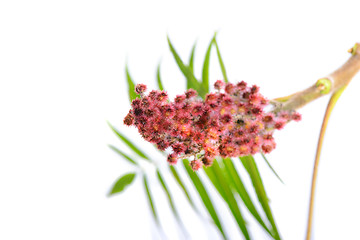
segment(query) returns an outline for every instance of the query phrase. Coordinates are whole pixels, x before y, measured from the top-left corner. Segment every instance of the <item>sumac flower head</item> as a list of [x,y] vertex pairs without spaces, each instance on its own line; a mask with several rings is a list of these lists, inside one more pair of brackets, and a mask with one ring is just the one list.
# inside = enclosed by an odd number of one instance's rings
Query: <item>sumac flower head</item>
[[135,90],[141,97],[132,101],[131,109],[124,119],[124,124],[128,126],[134,125],[144,139],[156,145],[158,149],[170,151],[167,160],[170,164],[176,164],[178,159],[187,158],[193,159],[190,163],[191,167],[194,171],[204,166],[211,166],[215,157],[220,156],[225,158],[243,156],[259,152],[270,153],[276,146],[273,136],[274,129],[280,130],[291,120],[297,121],[301,120],[301,115],[293,111],[283,111],[279,113],[264,110],[270,103],[259,92],[259,87],[255,85],[249,86],[243,81],[236,84],[228,83],[218,80],[214,85],[216,92],[207,94],[204,101],[200,98],[195,90],[189,89],[183,94],[177,95],[173,101],[169,101],[166,91],[152,90],[147,96],[145,92],[147,87],[143,84],[136,85]]

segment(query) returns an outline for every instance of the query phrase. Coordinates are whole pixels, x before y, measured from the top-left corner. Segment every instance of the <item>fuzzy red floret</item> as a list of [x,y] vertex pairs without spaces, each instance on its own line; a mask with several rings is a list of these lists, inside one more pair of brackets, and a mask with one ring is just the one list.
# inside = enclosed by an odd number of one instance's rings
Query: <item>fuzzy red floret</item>
[[130,126],[134,124],[134,117],[132,113],[130,112],[129,112],[124,119],[124,124],[128,126]]
[[135,92],[140,95],[140,94],[144,93],[147,89],[147,86],[143,84],[137,84],[135,87]]
[[214,88],[219,91],[224,88],[225,83],[221,80],[217,80],[214,84]]

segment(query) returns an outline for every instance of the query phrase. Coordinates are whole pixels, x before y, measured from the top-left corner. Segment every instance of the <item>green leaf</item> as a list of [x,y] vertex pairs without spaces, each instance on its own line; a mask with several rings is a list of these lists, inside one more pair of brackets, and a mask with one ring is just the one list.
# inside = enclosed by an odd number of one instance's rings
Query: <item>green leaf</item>
[[170,165],[169,166],[169,167],[173,176],[178,184],[179,185],[186,196],[187,199],[194,210],[195,212],[199,213],[198,209],[196,207],[189,194],[187,189],[186,188],[177,171],[174,166]]
[[203,202],[212,219],[222,235],[224,239],[228,239],[224,232],[221,224],[213,204],[206,190],[204,185],[200,179],[197,175],[197,173],[193,171],[189,165],[189,162],[187,159],[183,160],[183,164],[189,176],[193,183]]
[[123,152],[114,146],[112,145],[108,145],[111,149],[120,155],[131,163],[138,166],[138,163],[132,159],[127,155]]
[[115,134],[128,146],[138,155],[143,158],[149,161],[151,161],[149,157],[148,157],[138,148],[128,139],[116,129],[108,122],[108,124]]
[[267,159],[263,153],[261,153],[261,155],[267,164],[268,166],[279,180],[280,182],[284,184],[284,182],[282,180],[273,168],[270,163]]
[[225,66],[221,56],[218,44],[216,40],[216,38],[214,38],[214,42],[216,49],[219,62],[220,66],[224,79],[224,80],[227,84],[228,81],[228,78],[226,72]]
[[272,227],[273,237],[276,239],[280,239],[280,238],[271,210],[269,205],[268,200],[262,180],[253,156],[249,155],[248,156],[240,157],[240,161],[241,160],[243,165],[247,171],[250,177],[256,193],[259,201]]
[[217,160],[214,160],[214,161],[211,167],[205,168],[204,169],[212,183],[214,184],[216,188],[227,204],[235,219],[238,224],[238,226],[241,231],[246,239],[250,239],[250,237],[244,220],[239,207],[231,189],[229,188],[230,184],[227,180],[222,169],[221,168]]
[[[189,68],[192,74],[194,74],[194,56],[196,47],[196,43],[194,43],[191,53],[189,61]],[[190,88],[189,86],[186,88]]]
[[128,66],[126,65],[125,69],[127,82],[128,86],[128,92],[130,103],[137,97],[140,96],[135,93],[135,86],[134,82],[131,77],[128,69]]
[[174,204],[174,202],[169,190],[165,182],[163,177],[159,171],[160,170],[156,170],[158,180],[159,180],[163,189],[166,194],[170,207],[177,221],[185,233],[187,234],[185,227],[178,213]]
[[176,51],[171,42],[168,36],[168,43],[171,51],[178,66],[183,74],[186,78],[188,87],[198,91],[199,95],[202,97],[204,97],[206,93],[206,92],[202,87],[202,86],[195,77],[193,73],[191,72],[190,68],[185,65]]
[[271,231],[269,229],[263,221],[248,193],[243,182],[240,177],[231,159],[223,159],[223,163],[227,172],[227,177],[228,177],[231,184],[239,194],[245,205],[249,211],[264,229],[267,232],[271,235],[272,235]]
[[163,86],[161,79],[160,72],[160,62],[157,69],[157,75],[156,73],[157,77],[157,81],[158,87],[161,91],[162,90],[164,89]]
[[149,188],[147,179],[145,175],[143,177],[143,181],[145,189],[147,196],[148,201],[151,208],[151,211],[154,218],[158,226],[160,227],[160,223],[159,220],[156,210],[153,200],[153,198]]
[[122,192],[124,189],[132,183],[136,175],[135,173],[129,173],[124,175],[118,179],[112,188],[112,189],[109,194],[109,196],[110,196],[114,194]]
[[211,49],[214,42],[215,36],[214,36],[211,41],[208,47],[205,57],[203,65],[202,76],[202,85],[206,92],[209,92],[209,73],[210,57]]

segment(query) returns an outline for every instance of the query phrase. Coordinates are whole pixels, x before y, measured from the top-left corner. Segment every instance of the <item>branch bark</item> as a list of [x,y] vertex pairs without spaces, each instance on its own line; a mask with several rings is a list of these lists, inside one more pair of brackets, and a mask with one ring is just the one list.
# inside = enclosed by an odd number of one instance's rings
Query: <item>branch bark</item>
[[354,47],[348,51],[353,55],[341,66],[341,67],[326,77],[320,79],[314,84],[308,88],[304,90],[285,97],[274,99],[275,103],[278,103],[274,111],[287,110],[295,110],[304,106],[310,102],[316,99],[325,95],[334,93],[341,88],[347,85],[360,69],[360,43],[356,43]]

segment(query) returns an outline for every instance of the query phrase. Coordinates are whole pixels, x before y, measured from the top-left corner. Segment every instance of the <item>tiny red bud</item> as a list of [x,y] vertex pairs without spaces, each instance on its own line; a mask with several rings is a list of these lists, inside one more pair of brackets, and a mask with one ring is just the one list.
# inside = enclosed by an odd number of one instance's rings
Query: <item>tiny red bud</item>
[[202,167],[202,162],[199,160],[194,160],[190,162],[190,165],[193,170],[193,171],[197,171],[198,169]]
[[125,125],[130,126],[134,124],[134,117],[131,112],[129,112],[124,119],[124,123]]
[[145,92],[147,88],[147,86],[143,84],[137,84],[135,87],[135,92],[140,95],[141,94]]
[[169,154],[167,158],[167,160],[170,165],[174,165],[176,164],[178,160],[178,156],[176,154],[172,153],[173,154]]
[[224,88],[225,83],[221,80],[217,80],[214,84],[214,88],[219,91]]

